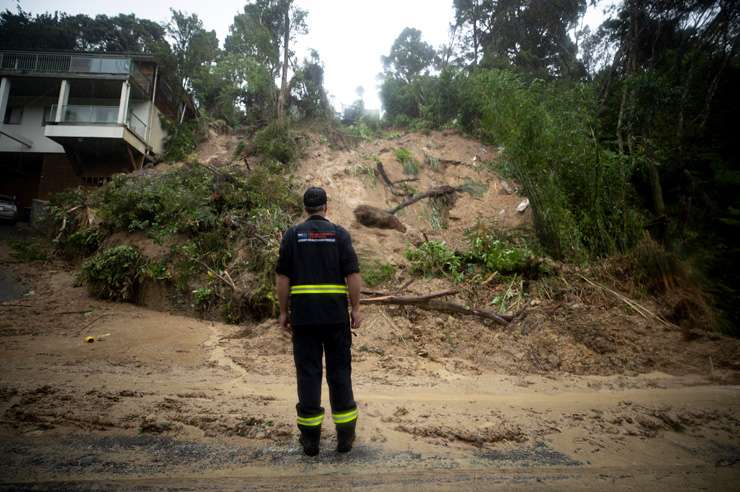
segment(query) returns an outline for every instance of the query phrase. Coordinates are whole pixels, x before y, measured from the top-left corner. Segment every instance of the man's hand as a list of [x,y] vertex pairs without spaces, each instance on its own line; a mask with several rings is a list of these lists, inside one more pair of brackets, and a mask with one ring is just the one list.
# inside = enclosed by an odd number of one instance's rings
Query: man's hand
[[359,329],[361,325],[362,321],[362,315],[361,315],[359,307],[357,308],[353,308],[351,311],[351,323],[352,329]]
[[286,276],[277,273],[276,278],[276,288],[280,311],[279,322],[280,326],[285,330],[290,332],[289,306],[290,279]]
[[362,283],[361,277],[359,273],[352,273],[346,277],[351,306],[351,329],[358,329],[361,325],[362,321],[362,317],[360,313],[360,298]]
[[289,332],[291,331],[290,322],[290,321],[289,317],[287,313],[283,313],[281,312],[279,316],[279,323],[280,327]]

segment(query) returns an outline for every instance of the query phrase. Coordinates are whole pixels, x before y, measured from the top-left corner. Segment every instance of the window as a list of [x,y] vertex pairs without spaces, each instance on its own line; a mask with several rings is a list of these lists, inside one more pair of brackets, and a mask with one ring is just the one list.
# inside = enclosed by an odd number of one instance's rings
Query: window
[[23,112],[23,107],[8,107],[4,119],[4,123],[7,124],[17,125],[21,123]]

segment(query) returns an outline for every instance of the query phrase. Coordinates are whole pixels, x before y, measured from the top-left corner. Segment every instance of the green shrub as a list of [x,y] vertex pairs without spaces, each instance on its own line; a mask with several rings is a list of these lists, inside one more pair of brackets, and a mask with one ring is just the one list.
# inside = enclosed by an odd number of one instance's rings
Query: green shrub
[[449,275],[456,281],[462,280],[463,276],[462,269],[463,265],[461,256],[449,249],[444,241],[432,240],[424,243],[417,247],[412,247],[406,250],[405,256],[410,261],[412,273],[427,276],[442,276]]
[[469,240],[471,245],[470,251],[466,254],[466,260],[472,263],[476,263],[480,264],[489,272],[500,272],[505,274],[519,272],[525,272],[533,268],[536,263],[536,259],[531,251],[525,247],[517,247],[509,244],[492,233],[469,236]]
[[99,247],[105,237],[105,233],[98,228],[92,227],[78,229],[65,238],[60,238],[59,249],[63,255],[69,258],[84,258],[94,253]]
[[394,278],[396,270],[395,265],[377,260],[361,261],[361,275],[365,284],[370,287],[375,287],[384,283]]
[[193,299],[195,307],[202,312],[207,311],[217,299],[216,292],[213,288],[209,287],[200,287],[192,290]]
[[94,200],[99,209],[101,219],[112,229],[131,232],[144,231],[160,234],[186,233],[209,229],[215,225],[217,213],[211,199],[213,191],[213,175],[201,165],[190,165],[172,172],[154,176],[119,175],[95,194]]
[[524,194],[530,199],[538,238],[551,255],[561,258],[582,259],[588,256],[597,257],[629,249],[641,235],[642,222],[633,205],[632,190],[629,180],[635,166],[634,161],[607,151],[596,141],[594,131],[599,126],[596,118],[598,105],[592,89],[585,85],[538,81],[527,82],[511,72],[499,70],[482,70],[469,77],[463,89],[460,122],[464,129],[478,134],[485,142],[504,146],[504,157],[513,175],[524,187]]
[[9,240],[8,242],[12,250],[11,256],[18,261],[25,262],[46,261],[49,256],[49,248],[47,242],[40,238],[30,238],[28,239],[21,239]]
[[[236,323],[248,317],[260,318],[274,314],[277,304],[274,292],[274,269],[282,234],[302,211],[301,197],[295,191],[285,165],[268,159],[245,176],[240,170],[223,167],[216,174],[200,164],[190,164],[171,172],[140,176],[119,176],[87,197],[75,197],[75,201],[89,202],[101,221],[99,228],[80,228],[77,217],[68,214],[69,232],[60,241],[65,247],[88,255],[94,253],[106,235],[112,232],[141,232],[160,244],[168,245],[170,253],[154,261],[145,262],[139,258],[139,269],[126,270],[122,264],[130,250],[103,250],[84,263],[81,276],[95,296],[119,300],[131,300],[141,279],[170,282],[183,298],[203,310],[205,291],[194,291],[205,286],[215,294],[207,309],[212,312],[220,312],[225,319]],[[214,273],[226,271],[246,294],[235,296],[234,289],[217,279]],[[137,263],[132,255],[130,264]]]
[[198,143],[204,138],[204,130],[198,121],[189,121],[178,124],[168,118],[160,116],[163,128],[168,136],[165,141],[164,158],[167,161],[181,161],[186,159],[190,154],[196,150]]
[[274,123],[255,133],[255,143],[257,152],[261,155],[275,160],[285,164],[290,164],[297,158],[299,149],[296,141],[287,127],[276,123]]
[[84,262],[80,274],[82,280],[87,286],[88,290],[93,297],[118,301],[129,301],[133,300],[138,287],[143,259],[138,249],[128,245],[118,245],[99,252]]
[[395,150],[395,156],[398,162],[402,164],[404,173],[407,175],[417,176],[419,172],[419,168],[417,160],[413,156],[407,149],[402,147]]

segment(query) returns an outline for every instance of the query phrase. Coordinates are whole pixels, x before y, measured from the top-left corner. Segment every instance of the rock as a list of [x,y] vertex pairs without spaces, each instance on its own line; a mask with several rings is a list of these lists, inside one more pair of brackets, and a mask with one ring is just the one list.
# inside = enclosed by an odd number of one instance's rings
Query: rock
[[501,182],[501,191],[505,194],[509,195],[514,193],[514,191],[510,184],[507,181],[503,180]]
[[530,203],[528,198],[523,199],[516,208],[517,212],[522,213],[528,208]]

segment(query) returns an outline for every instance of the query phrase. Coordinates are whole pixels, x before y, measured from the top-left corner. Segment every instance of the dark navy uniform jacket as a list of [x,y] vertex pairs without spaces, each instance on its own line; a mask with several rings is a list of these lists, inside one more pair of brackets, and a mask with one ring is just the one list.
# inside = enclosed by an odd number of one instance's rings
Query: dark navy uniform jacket
[[343,228],[318,215],[313,215],[304,222],[289,229],[282,238],[276,272],[289,278],[291,287],[290,291],[291,323],[294,327],[304,325],[346,324],[348,320],[348,310],[346,276],[359,271],[358,259],[353,247],[349,233]]

